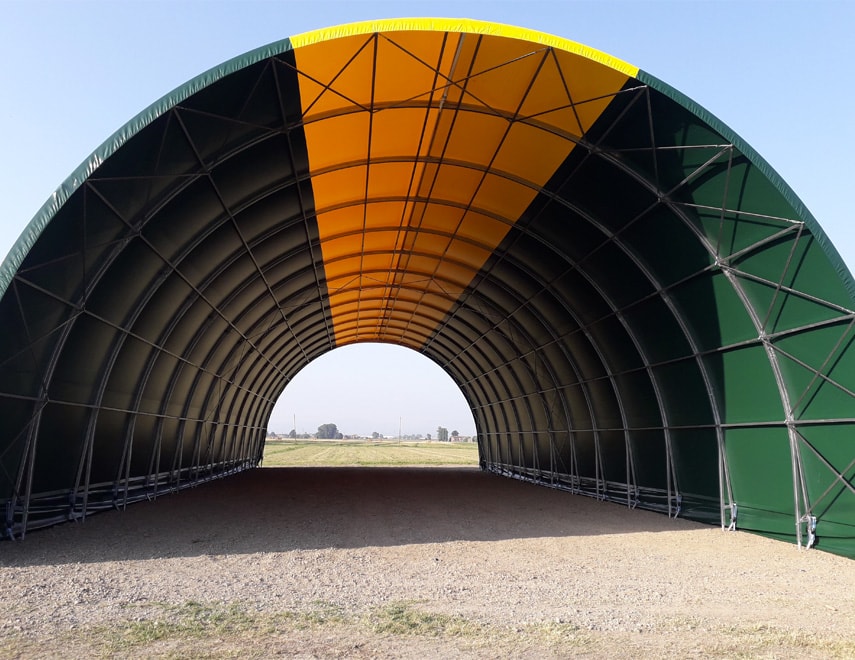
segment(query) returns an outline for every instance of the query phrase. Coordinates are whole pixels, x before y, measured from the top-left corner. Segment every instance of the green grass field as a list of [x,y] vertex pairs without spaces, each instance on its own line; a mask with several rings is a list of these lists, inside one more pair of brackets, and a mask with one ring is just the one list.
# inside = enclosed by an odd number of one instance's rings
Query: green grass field
[[268,440],[265,445],[263,467],[320,466],[395,466],[418,465],[478,465],[477,443],[419,442],[363,441]]

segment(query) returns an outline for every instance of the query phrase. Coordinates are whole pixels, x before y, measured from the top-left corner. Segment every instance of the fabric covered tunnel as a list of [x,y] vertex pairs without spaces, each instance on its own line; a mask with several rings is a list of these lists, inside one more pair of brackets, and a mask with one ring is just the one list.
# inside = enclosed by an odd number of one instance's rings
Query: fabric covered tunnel
[[58,190],[28,226],[0,269],[0,488],[7,537],[257,466],[262,456],[267,422],[277,398],[297,372],[326,351],[355,342],[383,342],[407,346],[439,364],[459,385],[475,417],[481,466],[486,470],[628,505],[748,530],[855,557],[855,351],[852,347],[855,294],[852,277],[821,229],[790,189],[754,151],[705,110],[644,71],[579,44],[532,31],[476,21],[412,19],[355,24],[293,37],[238,57],[194,79],[145,110],[105,142]]

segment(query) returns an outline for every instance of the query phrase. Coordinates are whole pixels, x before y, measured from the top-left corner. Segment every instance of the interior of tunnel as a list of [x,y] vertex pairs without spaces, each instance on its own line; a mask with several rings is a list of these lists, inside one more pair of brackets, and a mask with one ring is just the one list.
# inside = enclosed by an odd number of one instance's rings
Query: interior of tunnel
[[292,378],[314,359],[338,347],[361,342],[392,343],[418,351],[450,375],[473,411],[482,469],[606,500],[855,554],[852,333],[853,279],[817,223],[766,162],[713,116],[642,70],[576,43],[521,29],[475,22],[419,19],[360,24],[292,37],[236,58],[194,79],[144,111],[102,145],[32,221],[0,270],[0,416],[3,420],[0,477],[7,537],[257,466],[272,408]]

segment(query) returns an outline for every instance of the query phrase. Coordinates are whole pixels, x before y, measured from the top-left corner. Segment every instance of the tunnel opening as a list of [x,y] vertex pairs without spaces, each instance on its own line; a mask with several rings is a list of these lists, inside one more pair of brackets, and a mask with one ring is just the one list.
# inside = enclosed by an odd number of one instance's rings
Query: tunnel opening
[[456,384],[438,365],[411,349],[387,344],[365,343],[338,348],[321,356],[297,373],[281,394],[274,407],[268,425],[268,430],[279,436],[316,436],[318,427],[326,423],[334,423],[341,434],[355,438],[420,439],[436,439],[436,428],[441,427],[458,431],[459,436],[476,437],[475,424],[467,403]]
[[441,367],[411,349],[393,345],[368,343],[351,345],[333,350],[316,359],[294,377],[277,401],[270,418],[262,462],[263,467],[403,466],[408,465],[433,466],[466,465],[478,467],[477,438],[474,422],[467,403],[456,385]]

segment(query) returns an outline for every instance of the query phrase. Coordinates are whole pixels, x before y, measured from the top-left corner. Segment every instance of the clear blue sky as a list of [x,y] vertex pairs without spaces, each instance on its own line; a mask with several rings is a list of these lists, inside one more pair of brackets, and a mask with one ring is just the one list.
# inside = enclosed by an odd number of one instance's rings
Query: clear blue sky
[[[142,109],[202,71],[258,46],[309,30],[352,21],[403,16],[465,17],[508,23],[552,33],[592,46],[629,62],[662,79],[711,111],[750,143],[791,186],[822,225],[851,269],[855,266],[855,223],[847,201],[852,188],[850,151],[855,143],[853,64],[855,60],[855,2],[811,0],[776,2],[771,0],[622,2],[462,0],[457,2],[292,0],[288,1],[78,1],[0,0],[0,255],[4,255],[49,195],[97,146]],[[445,373],[415,353],[389,347],[365,346],[336,350],[302,371],[285,392],[270,423],[273,430],[289,431],[296,413],[298,430],[314,431],[320,423],[335,422],[344,432],[397,434],[400,423],[405,433],[433,433],[439,424],[469,435],[475,428],[463,398]],[[335,407],[316,408],[317,401],[337,401]]]

